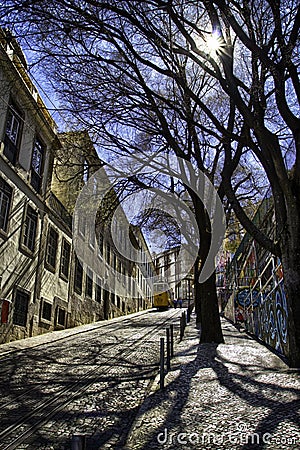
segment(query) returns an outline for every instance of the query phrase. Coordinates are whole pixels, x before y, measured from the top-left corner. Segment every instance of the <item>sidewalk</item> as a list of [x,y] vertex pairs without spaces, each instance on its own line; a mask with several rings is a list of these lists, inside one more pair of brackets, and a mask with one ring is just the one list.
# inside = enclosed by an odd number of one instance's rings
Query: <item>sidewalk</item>
[[184,340],[175,346],[175,356],[171,362],[171,369],[165,380],[165,388],[159,391],[158,378],[154,383],[151,391],[141,407],[127,440],[126,450],[171,449],[243,449],[300,449],[300,421],[299,417],[300,403],[300,386],[299,373],[288,368],[281,359],[243,332],[239,332],[233,325],[222,318],[222,322],[225,344],[199,344],[199,333],[195,326],[194,317],[187,327]]
[[38,347],[43,345],[57,342],[65,339],[69,337],[71,338],[76,335],[83,334],[89,331],[93,331],[99,328],[102,328],[115,322],[121,322],[147,313],[150,310],[145,310],[126,315],[113,318],[108,320],[104,320],[61,330],[55,330],[31,337],[29,337],[24,339],[16,340],[6,343],[0,344],[0,357],[14,352],[25,351],[30,348]]

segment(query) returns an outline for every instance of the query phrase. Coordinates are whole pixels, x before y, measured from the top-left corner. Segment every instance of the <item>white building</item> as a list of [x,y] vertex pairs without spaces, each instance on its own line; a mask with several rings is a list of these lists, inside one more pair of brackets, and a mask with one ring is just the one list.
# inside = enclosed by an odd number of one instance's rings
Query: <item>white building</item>
[[[9,32],[0,30],[0,223],[0,309],[1,313],[0,332],[0,343],[23,338],[54,330],[118,316],[150,307],[152,302],[152,286],[147,280],[146,271],[154,270],[149,261],[134,263],[123,258],[116,250],[110,236],[101,232],[101,228],[86,228],[82,219],[82,237],[94,259],[102,260],[106,271],[114,270],[116,291],[106,288],[104,278],[85,261],[79,259],[75,253],[72,229],[72,216],[77,197],[88,179],[102,164],[87,134],[75,132],[57,135],[56,126],[28,75],[25,58],[18,44]],[[137,246],[147,247],[141,233],[133,229],[131,238]],[[116,233],[120,231],[116,223]]]

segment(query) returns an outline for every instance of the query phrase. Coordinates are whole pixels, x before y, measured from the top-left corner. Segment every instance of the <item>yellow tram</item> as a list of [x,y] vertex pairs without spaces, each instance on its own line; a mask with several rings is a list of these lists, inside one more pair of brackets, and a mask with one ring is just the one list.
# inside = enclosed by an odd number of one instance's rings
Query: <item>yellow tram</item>
[[153,306],[159,310],[167,310],[168,308],[173,306],[173,303],[171,293],[167,284],[162,282],[160,282],[154,284],[154,289]]

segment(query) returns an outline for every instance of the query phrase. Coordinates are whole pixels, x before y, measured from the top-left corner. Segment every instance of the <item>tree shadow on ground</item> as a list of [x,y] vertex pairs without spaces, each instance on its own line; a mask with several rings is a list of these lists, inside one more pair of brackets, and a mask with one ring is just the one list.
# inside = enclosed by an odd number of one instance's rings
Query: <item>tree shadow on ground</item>
[[[279,383],[283,374],[259,366],[255,361],[253,365],[241,363],[224,358],[218,350],[218,344],[199,344],[189,349],[186,356],[196,355],[194,359],[178,368],[179,374],[162,390],[152,393],[145,401],[140,410],[138,419],[144,428],[148,420],[150,431],[141,435],[143,444],[136,447],[130,434],[125,448],[130,449],[148,450],[154,448],[184,449],[213,448],[238,448],[243,450],[250,449],[263,449],[270,443],[275,432],[278,432],[279,425],[286,421],[299,428],[300,389]],[[186,413],[186,409],[191,392],[193,379],[198,376],[202,384],[200,388],[197,407],[201,413],[203,406],[201,397],[206,388],[206,383],[216,382],[215,387],[226,392],[226,396],[241,404],[244,411],[242,426],[249,425],[248,436],[244,432],[248,430],[238,428],[238,424],[233,433],[243,432],[243,436],[235,436],[235,440],[230,445],[230,433],[225,429],[227,442],[220,442],[215,446],[201,446],[201,440],[196,443],[187,442],[183,445],[178,442],[179,433],[186,432],[182,415]],[[224,418],[212,416],[211,420],[217,424],[215,433],[219,433],[218,424]],[[251,418],[252,407],[258,412],[256,417]],[[232,410],[232,422],[235,418],[237,412]],[[205,407],[210,408],[206,399]],[[214,413],[213,404],[211,406],[212,415]],[[196,423],[193,431],[197,431],[197,423]],[[221,406],[226,410],[227,404]],[[291,441],[291,449],[295,441]],[[193,421],[192,413],[189,420]],[[272,379],[268,379],[268,372]],[[274,448],[288,448],[279,446]]]

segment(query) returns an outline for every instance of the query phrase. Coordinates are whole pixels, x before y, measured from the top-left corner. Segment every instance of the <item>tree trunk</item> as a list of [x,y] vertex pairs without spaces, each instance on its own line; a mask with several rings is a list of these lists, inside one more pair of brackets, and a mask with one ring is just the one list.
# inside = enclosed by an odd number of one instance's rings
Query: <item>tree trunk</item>
[[224,341],[221,327],[219,310],[218,301],[216,290],[215,272],[206,280],[206,281],[200,284],[198,282],[196,285],[196,292],[198,291],[199,295],[200,311],[200,318],[201,330],[200,343],[223,343]]
[[288,346],[288,357],[290,367],[300,367],[300,229],[297,230],[294,223],[292,229],[289,234],[287,231],[281,241],[282,263],[284,278],[284,285],[286,294],[287,306],[287,324]]
[[198,269],[199,265],[199,259],[198,257],[194,265],[194,289],[195,303],[196,323],[201,325],[201,302],[200,285],[198,282],[199,277],[200,273]]
[[199,254],[194,266],[195,305],[196,321],[201,325],[201,332],[200,343],[223,343],[224,341],[221,326],[216,287],[216,276],[215,272],[205,281],[201,283],[198,282],[201,271],[209,251],[211,243],[210,222],[202,204],[197,196],[195,199],[192,195],[195,209],[195,215],[199,230],[200,236],[200,243]]
[[218,300],[216,289],[216,283],[215,272],[203,283],[198,283],[200,272],[198,269],[198,259],[194,268],[194,283],[195,303],[196,321],[201,327],[200,343],[224,343],[220,319]]

